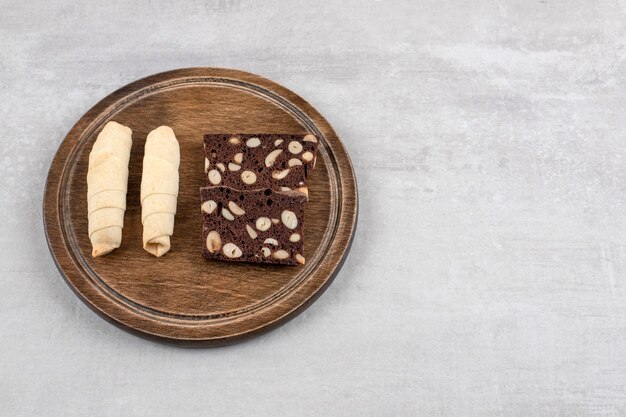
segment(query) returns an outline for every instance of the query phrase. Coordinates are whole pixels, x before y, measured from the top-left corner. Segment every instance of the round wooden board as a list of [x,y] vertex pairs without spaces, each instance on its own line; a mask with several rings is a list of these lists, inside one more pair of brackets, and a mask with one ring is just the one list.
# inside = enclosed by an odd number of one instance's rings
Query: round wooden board
[[[355,176],[346,150],[329,124],[312,106],[292,92],[264,78],[241,71],[209,68],[189,68],[160,73],[134,82],[116,91],[100,101],[75,124],[60,146],[49,170],[44,197],[44,225],[51,253],[66,282],[85,303],[103,317],[127,330],[163,341],[206,346],[226,344],[273,328],[300,312],[319,296],[338,272],[349,249],[356,227],[358,204]],[[201,257],[201,216],[199,210],[199,187],[205,184],[202,139],[205,132],[265,133],[314,133],[321,139],[317,165],[308,180],[310,199],[305,216],[305,247],[306,265],[299,267],[208,261]],[[133,134],[125,223],[122,246],[106,256],[93,259],[87,231],[86,180],[89,153],[98,133],[110,119],[131,127]],[[157,259],[143,250],[139,195],[144,143],[148,133],[162,124],[174,128],[181,147],[180,190],[171,252]]]

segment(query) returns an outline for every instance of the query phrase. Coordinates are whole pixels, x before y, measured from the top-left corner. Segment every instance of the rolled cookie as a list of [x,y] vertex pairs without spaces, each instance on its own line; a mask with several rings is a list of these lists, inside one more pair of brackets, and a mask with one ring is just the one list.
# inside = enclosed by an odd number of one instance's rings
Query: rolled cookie
[[173,233],[179,183],[179,177],[178,170],[180,162],[180,155],[179,146],[172,128],[165,126],[161,126],[148,134],[145,147],[141,188],[142,219],[143,229],[143,248],[150,253],[158,257],[162,256],[170,250],[170,237]]
[[104,255],[121,246],[123,222],[126,205],[126,197],[128,177],[128,166],[132,141],[132,129],[110,120],[104,127],[96,139],[89,157],[89,166],[87,175],[88,223],[88,231],[92,247],[92,256],[96,257]]

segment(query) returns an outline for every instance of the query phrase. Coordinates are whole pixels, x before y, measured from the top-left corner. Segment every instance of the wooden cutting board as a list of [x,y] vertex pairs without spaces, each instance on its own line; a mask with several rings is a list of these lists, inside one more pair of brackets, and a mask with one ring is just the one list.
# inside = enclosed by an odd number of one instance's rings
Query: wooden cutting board
[[[189,68],[160,73],[134,82],[108,95],[81,117],[62,142],[50,167],[44,197],[44,225],[50,250],[62,276],[78,296],[99,315],[126,330],[167,342],[206,346],[226,344],[269,330],[299,313],[321,294],[338,272],[348,252],[356,228],[358,200],[355,176],[346,150],[329,124],[312,106],[292,92],[267,79],[241,71],[210,68]],[[263,133],[268,132],[302,134],[309,131],[321,138],[317,166],[308,180],[310,199],[305,216],[305,266],[294,267],[208,261],[201,257],[201,219],[198,188],[205,184],[202,140],[205,132]],[[122,247],[105,256],[93,259],[87,231],[86,180],[89,153],[98,133],[110,119],[131,127],[133,134],[127,201]],[[148,132],[162,124],[174,128],[181,149],[180,190],[171,252],[157,259],[142,249],[142,231],[139,195],[144,143]]]

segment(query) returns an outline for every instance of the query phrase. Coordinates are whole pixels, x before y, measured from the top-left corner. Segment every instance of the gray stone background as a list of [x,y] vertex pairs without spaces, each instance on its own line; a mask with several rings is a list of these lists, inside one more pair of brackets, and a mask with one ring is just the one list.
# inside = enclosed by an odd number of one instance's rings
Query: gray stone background
[[[0,187],[0,416],[253,416],[626,416],[626,1],[304,1],[114,1],[101,2],[0,0]],[[310,309],[278,330],[249,342],[221,349],[185,350],[145,341],[111,326],[86,308],[63,282],[48,253],[42,228],[41,201],[48,166],[64,134],[89,107],[116,88],[149,74],[187,66],[230,67],[258,73],[288,87],[307,99],[330,121],[352,155],[360,187],[361,217],[352,252],[336,281]]]

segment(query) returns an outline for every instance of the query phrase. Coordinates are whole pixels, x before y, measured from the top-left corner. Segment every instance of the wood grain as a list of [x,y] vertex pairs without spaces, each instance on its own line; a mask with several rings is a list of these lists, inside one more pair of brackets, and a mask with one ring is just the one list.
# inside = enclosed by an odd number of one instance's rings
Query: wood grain
[[[336,274],[349,250],[357,219],[357,188],[351,163],[344,147],[326,120],[300,97],[266,79],[240,71],[208,68],[190,68],[161,73],[135,82],[109,95],[87,112],[70,131],[60,146],[50,168],[44,197],[44,221],[49,247],[60,271],[71,288],[97,313],[125,329],[164,341],[207,346],[229,343],[272,328],[298,313],[320,295]],[[198,188],[204,184],[202,137],[205,132],[273,132],[301,134],[309,130],[322,139],[316,169],[309,179],[310,200],[305,219],[305,255],[308,263],[301,268],[205,261],[201,256],[201,221]],[[99,131],[109,119],[131,127],[133,131],[127,204],[122,246],[107,256],[93,259],[87,233],[86,180],[89,153]],[[168,125],[174,129],[181,147],[180,192],[171,252],[161,258],[155,258],[142,249],[139,192],[144,143],[148,132],[161,125]]]

